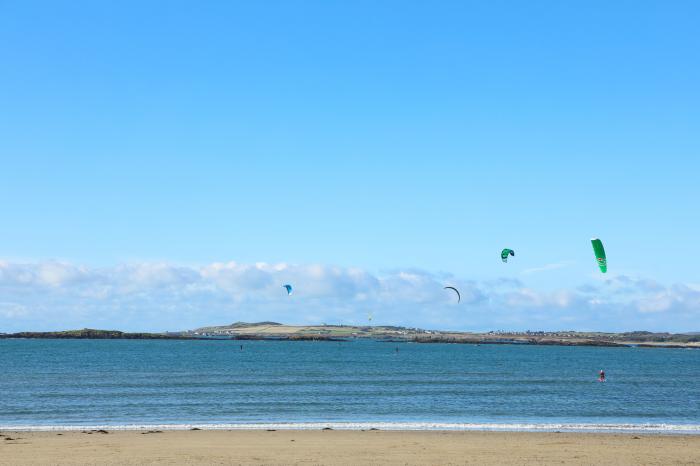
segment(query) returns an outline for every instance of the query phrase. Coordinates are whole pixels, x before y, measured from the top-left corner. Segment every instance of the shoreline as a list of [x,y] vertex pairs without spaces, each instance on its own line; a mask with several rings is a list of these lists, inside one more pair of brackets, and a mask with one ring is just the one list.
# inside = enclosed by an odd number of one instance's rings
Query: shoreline
[[558,464],[635,465],[644,464],[682,465],[700,464],[700,436],[672,435],[596,434],[565,433],[418,431],[320,431],[303,430],[175,431],[152,430],[130,431],[10,432],[4,429],[0,434],[0,465],[58,464],[65,465],[99,464],[106,465],[128,465],[147,464],[166,465],[234,464],[257,465],[356,465],[360,464],[387,465],[461,464],[468,465],[551,465]]
[[413,344],[445,344],[483,346],[496,345],[543,346],[589,347],[656,349],[677,349],[700,350],[700,343],[651,342],[615,341],[614,342],[591,340],[585,340],[575,341],[563,339],[550,339],[546,340],[538,339],[461,339],[434,337],[430,338],[385,339],[378,337],[361,337],[351,338],[316,336],[297,336],[241,335],[233,337],[150,336],[138,337],[129,336],[107,337],[77,337],[17,336],[13,334],[0,335],[0,340],[61,340],[65,341],[76,340],[98,341],[103,340],[131,340],[171,341],[234,342],[232,343],[257,341],[268,342],[309,342],[350,343],[358,341],[372,341],[380,343]]
[[177,431],[264,431],[272,430],[287,431],[337,431],[354,432],[375,431],[398,432],[483,432],[506,433],[565,433],[588,434],[632,434],[700,436],[700,424],[642,423],[608,423],[604,424],[584,423],[484,423],[411,422],[253,422],[251,423],[146,423],[112,424],[58,425],[0,425],[0,431],[23,432],[75,432],[104,430],[118,432],[130,432],[148,430]]
[[225,326],[202,327],[194,330],[155,333],[143,332],[131,333],[118,330],[84,329],[41,332],[27,331],[12,333],[0,333],[0,339],[9,340],[18,339],[81,340],[176,340],[199,341],[240,341],[347,342],[366,340],[379,342],[392,343],[491,345],[572,346],[638,348],[700,349],[700,336],[697,332],[677,333],[639,331],[615,333],[601,332],[581,332],[572,330],[554,331],[497,331],[479,332],[428,330],[415,328],[392,326],[330,325],[289,325],[272,322],[261,322],[253,323],[238,322]]

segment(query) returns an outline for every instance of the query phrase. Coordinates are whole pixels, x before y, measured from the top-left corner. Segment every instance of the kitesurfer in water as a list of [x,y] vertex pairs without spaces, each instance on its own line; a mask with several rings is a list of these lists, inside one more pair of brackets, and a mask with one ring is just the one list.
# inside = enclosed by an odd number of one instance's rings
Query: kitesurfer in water
[[606,380],[606,378],[604,370],[601,369],[599,373],[599,377],[598,381],[601,382],[605,382]]

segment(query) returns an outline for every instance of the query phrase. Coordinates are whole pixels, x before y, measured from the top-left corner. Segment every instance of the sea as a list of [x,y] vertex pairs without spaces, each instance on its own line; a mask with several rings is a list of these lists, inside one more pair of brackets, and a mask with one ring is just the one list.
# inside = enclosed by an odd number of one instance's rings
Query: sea
[[[0,430],[125,429],[323,429],[558,431],[700,433],[700,350],[680,349],[403,343],[370,341],[320,342],[208,340],[24,340],[0,340]],[[597,373],[604,368],[608,381],[597,382]]]

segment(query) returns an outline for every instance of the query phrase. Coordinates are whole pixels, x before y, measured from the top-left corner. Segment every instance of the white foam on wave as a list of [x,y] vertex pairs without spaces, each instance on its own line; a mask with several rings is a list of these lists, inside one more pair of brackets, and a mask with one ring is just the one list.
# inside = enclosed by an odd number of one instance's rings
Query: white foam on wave
[[579,423],[452,423],[408,422],[309,422],[305,423],[252,423],[218,424],[155,424],[87,425],[8,425],[0,426],[0,430],[21,431],[75,431],[104,429],[124,431],[143,430],[188,430],[192,429],[211,430],[317,430],[327,428],[338,430],[366,430],[375,429],[391,431],[462,431],[549,432],[633,433],[691,434],[700,435],[700,424],[601,424]]

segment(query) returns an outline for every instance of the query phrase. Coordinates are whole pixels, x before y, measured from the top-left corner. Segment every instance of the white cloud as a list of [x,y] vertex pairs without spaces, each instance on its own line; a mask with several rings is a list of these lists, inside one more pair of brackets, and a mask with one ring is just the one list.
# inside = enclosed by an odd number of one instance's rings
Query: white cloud
[[566,261],[568,262],[551,263],[538,267],[526,269],[521,272],[522,274],[527,275],[549,271],[558,270],[572,265],[574,263]]
[[0,302],[0,316],[7,318],[13,318],[22,317],[28,314],[27,310],[24,306],[14,303]]
[[[274,320],[290,323],[366,323],[367,313],[373,313],[375,323],[451,329],[480,330],[499,328],[592,328],[602,330],[627,330],[653,326],[652,330],[697,330],[700,313],[700,291],[696,285],[663,285],[653,280],[614,275],[601,282],[585,283],[576,288],[545,291],[535,289],[518,280],[507,278],[483,281],[470,280],[418,270],[397,270],[374,274],[362,269],[320,265],[270,264],[214,263],[196,267],[159,263],[137,263],[98,268],[53,261],[27,264],[0,262],[0,331],[37,330],[84,327],[117,328],[128,330],[179,330],[205,325],[245,321]],[[453,294],[442,289],[447,284],[460,289],[462,302],[457,306]],[[286,283],[294,284],[295,292],[290,298],[281,286]]]

